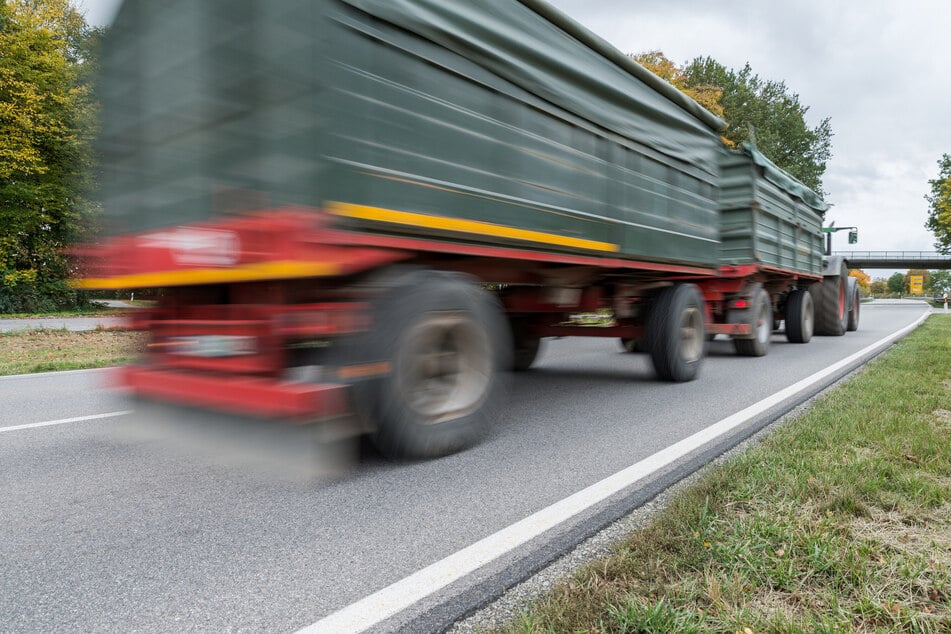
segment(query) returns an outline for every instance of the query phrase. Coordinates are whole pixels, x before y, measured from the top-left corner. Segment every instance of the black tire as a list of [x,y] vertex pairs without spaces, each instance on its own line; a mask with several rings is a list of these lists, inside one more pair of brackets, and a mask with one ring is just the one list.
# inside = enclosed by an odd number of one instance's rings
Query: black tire
[[788,341],[792,343],[808,343],[812,338],[814,327],[814,307],[812,294],[804,289],[795,289],[788,294],[786,302],[785,313],[786,335]]
[[525,320],[519,319],[513,319],[510,321],[513,344],[512,367],[513,371],[526,371],[530,369],[537,357],[541,347],[541,338],[531,333],[529,325]]
[[815,323],[814,334],[828,336],[841,336],[845,334],[847,325],[847,284],[848,270],[842,263],[839,275],[826,276],[821,284],[813,284],[809,291],[812,292],[815,309]]
[[430,271],[418,271],[399,277],[374,303],[374,329],[364,337],[363,358],[388,363],[390,371],[382,377],[353,386],[354,408],[368,420],[374,445],[386,456],[399,459],[436,457],[460,450],[475,443],[484,435],[499,403],[505,374],[502,370],[511,366],[509,333],[499,302],[466,276]]
[[703,298],[698,288],[691,284],[678,284],[664,289],[654,298],[647,322],[647,345],[656,372],[661,380],[683,382],[696,378],[704,353],[705,343]]
[[849,288],[851,300],[851,306],[848,313],[846,329],[850,332],[858,331],[860,312],[860,293],[858,284],[855,278],[849,277]]
[[751,325],[752,335],[748,338],[733,338],[734,346],[737,353],[743,356],[761,357],[767,354],[772,332],[773,317],[771,300],[767,291],[760,285],[756,285],[751,295],[748,323]]

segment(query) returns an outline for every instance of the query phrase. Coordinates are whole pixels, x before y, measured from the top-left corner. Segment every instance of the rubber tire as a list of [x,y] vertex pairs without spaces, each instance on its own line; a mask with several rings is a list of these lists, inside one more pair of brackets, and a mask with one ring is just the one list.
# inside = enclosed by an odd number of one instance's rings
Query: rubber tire
[[788,294],[786,301],[785,312],[786,338],[791,343],[808,343],[812,338],[814,327],[814,307],[812,294],[804,289],[795,289]]
[[[653,300],[647,323],[647,346],[656,372],[660,380],[682,382],[693,380],[697,376],[705,351],[704,308],[702,296],[698,288],[692,284],[676,284],[661,291]],[[684,319],[689,319],[691,323],[684,327]]]
[[860,312],[860,292],[858,284],[855,278],[849,277],[849,288],[852,300],[852,307],[848,312],[846,329],[850,332],[858,331]]
[[772,326],[773,318],[771,301],[768,293],[761,285],[757,285],[752,293],[750,312],[750,324],[754,335],[749,338],[733,338],[735,350],[740,356],[761,357],[767,354],[772,333]]
[[528,325],[523,319],[511,319],[510,324],[513,344],[512,365],[513,371],[520,372],[529,370],[537,358],[541,347],[541,338],[528,333]]
[[847,298],[846,294],[848,273],[847,267],[842,263],[840,275],[826,276],[822,283],[811,285],[810,290],[813,294],[815,310],[815,323],[814,334],[826,336],[841,336],[845,334],[847,326]]
[[[400,277],[373,302],[374,328],[362,339],[361,358],[388,363],[391,371],[376,379],[355,384],[352,390],[354,409],[366,419],[371,429],[371,439],[382,454],[393,459],[419,459],[447,455],[472,445],[485,435],[500,403],[504,387],[507,368],[511,367],[509,331],[500,305],[496,298],[479,288],[476,280],[459,274],[422,270]],[[479,371],[486,381],[471,407],[454,418],[440,421],[427,420],[425,414],[414,408],[410,401],[413,376],[409,362],[412,358],[412,344],[426,337],[414,336],[416,332],[432,332],[431,320],[458,319],[464,332],[477,340],[468,345],[468,358],[456,347],[456,356],[443,353],[441,357],[456,361],[455,368],[468,371],[479,362]],[[483,352],[487,357],[476,359]]]

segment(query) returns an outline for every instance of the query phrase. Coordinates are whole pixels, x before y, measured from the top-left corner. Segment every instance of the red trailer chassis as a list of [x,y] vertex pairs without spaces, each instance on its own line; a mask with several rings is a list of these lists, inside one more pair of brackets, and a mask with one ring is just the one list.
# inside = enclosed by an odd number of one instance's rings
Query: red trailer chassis
[[[424,237],[342,226],[328,213],[292,207],[121,237],[85,253],[80,289],[162,288],[156,307],[131,314],[132,327],[151,334],[141,362],[116,371],[116,382],[138,396],[208,409],[304,423],[342,416],[353,410],[352,385],[392,374],[394,359],[369,355],[322,355],[321,349],[329,340],[342,349],[386,323],[390,316],[374,308],[377,297],[397,276],[392,271],[437,271],[436,284],[454,293],[455,276],[496,285],[499,311],[509,322],[508,332],[492,335],[514,343],[516,370],[531,366],[540,338],[559,336],[610,336],[629,342],[649,340],[651,331],[666,327],[656,317],[657,305],[689,299],[697,316],[669,329],[675,338],[692,327],[698,336],[722,334],[743,341],[762,337],[765,318],[771,334],[775,316],[784,314],[786,296],[821,281],[823,277],[752,264],[708,268],[672,263],[643,262],[604,254],[533,249],[516,239],[486,245],[459,234]],[[594,315],[595,325],[578,325],[577,314]],[[693,376],[665,375],[659,368],[661,377],[682,380]],[[687,287],[679,300],[670,289]],[[404,287],[397,294],[414,294],[416,287]]]

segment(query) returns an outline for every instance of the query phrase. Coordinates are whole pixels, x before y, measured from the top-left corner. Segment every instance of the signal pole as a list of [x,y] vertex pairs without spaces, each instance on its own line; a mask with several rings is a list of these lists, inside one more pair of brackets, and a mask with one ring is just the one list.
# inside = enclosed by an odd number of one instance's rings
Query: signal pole
[[832,234],[839,231],[849,230],[848,241],[849,245],[857,243],[858,237],[858,227],[835,227],[834,222],[828,227],[823,227],[822,232],[826,234],[826,255],[831,257],[832,251]]

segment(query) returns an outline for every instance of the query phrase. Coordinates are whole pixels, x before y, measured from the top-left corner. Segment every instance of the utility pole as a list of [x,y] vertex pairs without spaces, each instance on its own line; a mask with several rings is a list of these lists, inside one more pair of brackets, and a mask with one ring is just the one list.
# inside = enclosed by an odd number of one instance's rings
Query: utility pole
[[823,227],[822,232],[826,234],[826,248],[825,255],[830,256],[832,252],[832,234],[839,231],[849,230],[848,241],[849,244],[853,244],[857,243],[858,237],[858,227],[835,227],[834,222],[828,227]]

